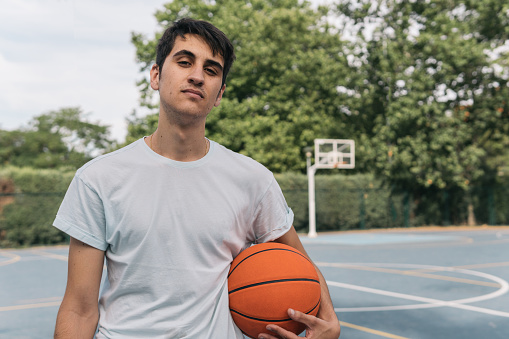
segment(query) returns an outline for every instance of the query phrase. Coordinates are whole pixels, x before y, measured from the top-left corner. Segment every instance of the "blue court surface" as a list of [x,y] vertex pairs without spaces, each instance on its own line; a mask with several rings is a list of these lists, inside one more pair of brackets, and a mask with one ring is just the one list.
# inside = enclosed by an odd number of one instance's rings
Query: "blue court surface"
[[[326,278],[336,311],[342,324],[341,338],[354,339],[389,338],[435,338],[460,339],[472,338],[509,339],[509,227],[464,228],[427,228],[321,233],[316,238],[300,237],[306,249]],[[0,338],[18,339],[25,338],[51,338],[59,305],[65,289],[67,269],[67,246],[12,250],[0,250]]]

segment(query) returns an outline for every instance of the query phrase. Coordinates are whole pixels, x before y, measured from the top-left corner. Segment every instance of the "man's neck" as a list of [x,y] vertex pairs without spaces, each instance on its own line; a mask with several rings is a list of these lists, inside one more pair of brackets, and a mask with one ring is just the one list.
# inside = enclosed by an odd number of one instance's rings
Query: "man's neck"
[[145,141],[153,151],[163,156],[176,161],[186,162],[198,160],[205,156],[209,148],[208,141],[204,136],[204,128],[184,130],[175,128],[164,128],[160,126],[152,135],[148,137]]

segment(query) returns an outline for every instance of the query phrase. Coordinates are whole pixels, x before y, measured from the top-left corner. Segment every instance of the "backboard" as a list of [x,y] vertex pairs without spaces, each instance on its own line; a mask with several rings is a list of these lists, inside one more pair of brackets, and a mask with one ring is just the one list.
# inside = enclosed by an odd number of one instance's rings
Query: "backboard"
[[345,169],[351,169],[355,167],[355,145],[354,140],[340,139],[314,139],[315,147],[315,168],[330,169],[336,168]]

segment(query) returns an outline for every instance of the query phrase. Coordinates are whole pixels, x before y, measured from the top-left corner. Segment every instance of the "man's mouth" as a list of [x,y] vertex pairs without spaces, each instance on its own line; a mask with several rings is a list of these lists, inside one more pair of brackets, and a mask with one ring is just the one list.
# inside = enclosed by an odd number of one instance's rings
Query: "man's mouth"
[[201,97],[199,98],[204,98],[204,94],[201,91],[193,89],[184,89],[186,90],[182,90],[182,92],[187,93],[188,93]]

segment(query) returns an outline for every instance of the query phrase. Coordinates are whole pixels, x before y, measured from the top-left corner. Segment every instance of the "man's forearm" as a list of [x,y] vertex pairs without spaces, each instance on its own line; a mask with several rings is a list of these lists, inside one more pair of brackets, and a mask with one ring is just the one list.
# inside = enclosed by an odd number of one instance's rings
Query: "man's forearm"
[[65,306],[60,308],[57,318],[54,336],[55,339],[89,339],[93,338],[96,331],[99,317],[98,311],[96,312],[91,312],[87,314],[80,314],[72,310],[67,310]]
[[328,288],[325,279],[319,269],[315,266],[316,270],[319,277],[321,288],[321,301],[319,310],[317,314],[318,318],[328,321],[338,321],[338,319],[334,309]]

